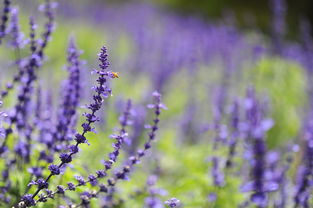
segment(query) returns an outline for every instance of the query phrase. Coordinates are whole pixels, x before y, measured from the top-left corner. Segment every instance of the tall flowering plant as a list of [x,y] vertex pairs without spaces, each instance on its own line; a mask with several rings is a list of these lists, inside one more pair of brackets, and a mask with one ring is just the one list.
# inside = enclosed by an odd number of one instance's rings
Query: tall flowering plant
[[[80,57],[81,53],[78,49],[73,38],[69,41],[67,53],[67,67],[68,77],[63,84],[59,107],[54,116],[51,93],[44,91],[39,83],[40,79],[38,72],[45,63],[45,49],[50,41],[54,26],[54,3],[47,0],[40,8],[47,20],[41,35],[37,37],[37,26],[34,18],[29,17],[29,39],[25,40],[18,23],[18,10],[11,7],[11,1],[5,0],[3,13],[0,25],[0,44],[8,41],[17,54],[15,62],[18,72],[1,93],[1,99],[6,103],[6,98],[16,96],[14,106],[5,106],[9,113],[0,112],[0,158],[1,162],[0,169],[2,173],[0,177],[1,188],[0,204],[22,208],[35,206],[51,202],[57,195],[66,199],[69,192],[76,192],[79,199],[73,200],[68,204],[87,207],[92,199],[108,195],[110,190],[121,180],[128,179],[133,168],[150,149],[155,138],[159,123],[159,117],[164,106],[161,102],[161,93],[153,92],[154,102],[147,107],[154,109],[155,118],[153,119],[147,139],[142,149],[138,149],[134,155],[130,156],[117,172],[109,173],[116,165],[126,139],[129,138],[127,128],[131,115],[132,101],[128,101],[120,120],[120,130],[116,133],[111,135],[113,148],[104,159],[103,168],[90,173],[87,178],[77,175],[73,177],[73,181],[67,181],[65,185],[58,182],[70,167],[73,160],[79,157],[82,145],[88,144],[90,132],[95,132],[95,124],[101,120],[98,115],[99,111],[105,110],[103,104],[105,99],[109,99],[113,95],[110,86],[110,81],[119,77],[118,73],[110,71],[108,57],[107,48],[103,46],[98,55],[99,62],[98,67],[91,72],[96,75],[96,83],[92,89],[93,93],[90,102],[86,106],[86,112],[82,114],[83,121],[79,128],[76,127],[79,120],[78,108],[81,102],[81,82],[82,78],[81,73],[82,67]],[[15,173],[20,171],[23,175],[23,185],[18,188],[18,180]],[[21,50],[29,51],[26,57],[21,56]],[[42,98],[44,93],[48,96],[46,102]],[[93,190],[88,190],[90,184]],[[24,49],[27,45],[30,49]]]

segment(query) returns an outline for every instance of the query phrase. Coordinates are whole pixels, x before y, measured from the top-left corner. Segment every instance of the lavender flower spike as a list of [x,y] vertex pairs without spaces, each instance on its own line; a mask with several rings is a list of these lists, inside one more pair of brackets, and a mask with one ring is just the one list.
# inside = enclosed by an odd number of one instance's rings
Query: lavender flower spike
[[23,35],[20,31],[19,22],[19,12],[18,8],[13,8],[11,12],[11,19],[10,24],[8,30],[10,34],[11,38],[10,45],[15,49],[19,50],[24,45],[23,42]]
[[[1,120],[2,118],[7,116],[5,113],[0,111],[0,138],[1,138],[5,136],[5,132],[4,128],[1,127]],[[0,108],[2,105],[2,101],[0,101]]]
[[43,33],[42,34],[42,41],[40,45],[39,46],[38,54],[40,58],[43,58],[44,54],[44,50],[46,47],[53,31],[54,29],[54,21],[55,17],[53,11],[53,10],[57,5],[57,3],[53,2],[49,1],[51,0],[46,0],[45,2],[39,9],[43,11],[47,19],[47,21],[45,25],[45,29]]
[[[13,90],[16,85],[16,84],[20,82],[25,73],[25,67],[20,63],[22,63],[21,58],[21,49],[23,46],[25,41],[22,40],[23,36],[23,35],[20,31],[20,29],[18,23],[18,8],[13,8],[11,14],[12,12],[11,24],[9,30],[11,37],[10,45],[15,49],[16,59],[15,57],[15,62],[17,66],[18,70],[18,72],[13,76],[13,80],[10,82],[6,84],[6,89],[0,92],[1,99],[2,98],[4,98],[8,96],[9,92]],[[30,34],[31,44],[35,37],[35,30],[36,26],[31,18],[29,23],[30,27]],[[31,50],[31,51],[33,55],[35,50]]]
[[[82,177],[81,176],[77,176],[75,177],[78,183],[77,184],[71,183],[67,183],[68,187],[64,189],[62,193],[59,189],[49,194],[40,196],[36,203],[39,202],[45,202],[48,198],[52,198],[56,193],[60,193],[64,194],[66,190],[68,190],[72,191],[77,189],[76,188],[80,186],[84,186],[88,183],[95,187],[98,183],[98,179],[104,178],[108,175],[108,171],[112,168],[112,164],[115,163],[118,156],[121,148],[126,136],[127,136],[126,127],[127,126],[131,108],[131,100],[128,100],[126,108],[120,121],[121,128],[119,132],[119,135],[111,135],[111,138],[113,138],[116,140],[113,144],[114,150],[110,153],[108,154],[108,158],[105,162],[104,160],[105,169],[103,170],[98,170],[95,175],[91,174],[88,176],[88,180],[86,180]],[[100,188],[100,192],[106,192],[108,191],[107,187],[103,184],[100,184],[99,187]],[[65,153],[61,153],[60,157],[62,162],[64,160],[68,159],[70,159],[63,154]],[[86,203],[89,201],[85,198],[84,203]]]
[[5,32],[7,24],[7,22],[9,18],[10,7],[11,3],[10,0],[3,0],[4,7],[3,9],[3,13],[1,18],[0,27],[0,45],[2,42],[2,37],[3,39],[6,34],[5,33]]
[[[78,146],[83,143],[87,142],[85,135],[92,130],[91,124],[99,120],[99,118],[95,115],[97,111],[101,108],[104,98],[108,97],[111,93],[111,89],[107,85],[107,78],[114,78],[111,71],[106,71],[109,65],[107,58],[107,51],[105,47],[102,47],[99,55],[100,65],[99,63],[100,69],[98,70],[94,70],[99,76],[97,80],[98,85],[94,87],[96,93],[93,97],[93,102],[87,106],[91,113],[85,113],[86,122],[82,124],[83,130],[82,134],[76,133],[75,137],[76,143],[74,146],[76,148],[70,148],[71,150],[65,157],[64,153],[60,155],[61,163],[58,165],[52,164],[49,166],[50,174],[45,180],[46,184],[53,175],[60,175],[60,168],[66,164],[72,161],[72,156],[78,152]],[[43,187],[38,187],[36,191],[32,196],[33,199],[39,194]],[[23,198],[20,200],[23,201]]]
[[212,160],[212,172],[211,172],[214,183],[215,186],[218,187],[223,187],[225,185],[224,176],[223,172],[221,170],[220,172],[219,164],[220,162],[218,157],[213,157]]
[[231,123],[232,129],[232,135],[230,140],[228,156],[226,162],[226,167],[227,169],[232,167],[233,165],[233,159],[236,153],[236,149],[238,141],[239,131],[239,113],[240,115],[239,109],[239,105],[238,100],[235,100],[232,107]]
[[[157,129],[158,129],[159,118],[161,111],[162,108],[166,108],[164,104],[161,103],[161,96],[158,92],[154,92],[153,95],[155,99],[155,103],[147,106],[150,108],[154,107],[155,111],[155,118],[154,118],[152,127],[150,128],[150,132],[148,133],[149,137],[148,141],[144,144],[144,149],[142,150],[138,150],[136,156],[132,156],[128,159],[127,163],[123,166],[121,171],[116,172],[113,177],[109,178],[106,185],[102,184],[99,185],[99,189],[96,193],[92,194],[88,194],[87,193],[88,197],[86,197],[86,192],[82,193],[84,197],[80,199],[82,200],[82,201],[80,205],[84,206],[89,204],[91,199],[96,197],[102,192],[108,194],[108,187],[113,188],[114,188],[117,181],[120,180],[125,180],[129,177],[127,176],[130,172],[131,168],[140,161],[141,158],[145,155],[147,150],[151,148],[151,144],[152,142],[155,138]],[[111,169],[111,163],[108,168],[105,169]],[[105,61],[106,57],[102,56]]]
[[80,67],[81,61],[80,63],[79,57],[81,53],[77,48],[73,38],[71,38],[69,42],[68,51],[68,55],[67,59],[68,63],[67,71],[68,69],[69,76],[64,85],[63,90],[64,92],[63,99],[60,105],[58,118],[57,122],[53,136],[56,140],[55,145],[55,149],[58,151],[64,149],[62,144],[66,141],[67,143],[70,136],[70,130],[76,125],[73,121],[76,114],[76,108],[78,107],[80,96]]
[[254,191],[255,191],[251,196],[251,201],[252,201],[260,207],[265,207],[266,202],[267,198],[264,185],[264,162],[265,164],[264,158],[266,149],[264,141],[262,138],[257,138],[255,139],[254,140],[253,148],[254,156],[254,165],[253,169],[254,183]]
[[268,192],[274,191],[278,189],[278,184],[271,178],[266,178],[266,167],[267,169],[266,160],[266,150],[265,135],[270,127],[267,120],[263,118],[264,110],[261,105],[261,104],[257,99],[253,88],[249,88],[247,92],[246,106],[246,115],[247,123],[249,128],[247,132],[247,140],[249,144],[251,154],[253,157],[251,171],[252,181],[243,186],[241,190],[245,192],[246,191],[254,191],[251,195],[250,200],[259,208],[268,207]]
[[144,149],[139,149],[137,152],[136,156],[133,156],[129,157],[127,164],[122,167],[122,170],[117,172],[114,177],[108,179],[107,182],[107,186],[114,187],[117,181],[120,180],[126,180],[128,177],[128,175],[135,164],[139,163],[141,159],[151,147],[152,141],[154,141],[156,134],[157,129],[158,131],[159,118],[161,111],[161,109],[167,109],[165,105],[161,103],[161,94],[157,92],[153,92],[153,97],[155,98],[155,102],[154,104],[150,104],[149,103],[148,108],[154,108],[155,117],[153,121],[153,125],[151,126],[150,131],[148,134],[149,138],[147,142],[144,145]]
[[313,125],[313,121],[311,120],[308,125],[305,131],[305,136],[304,134],[306,146],[305,147],[305,153],[303,156],[302,160],[302,165],[299,170],[298,173],[298,177],[295,196],[294,197],[294,207],[296,208],[300,205],[303,207],[308,207],[309,202],[309,198],[312,186],[311,179],[313,175],[313,134],[312,129]]

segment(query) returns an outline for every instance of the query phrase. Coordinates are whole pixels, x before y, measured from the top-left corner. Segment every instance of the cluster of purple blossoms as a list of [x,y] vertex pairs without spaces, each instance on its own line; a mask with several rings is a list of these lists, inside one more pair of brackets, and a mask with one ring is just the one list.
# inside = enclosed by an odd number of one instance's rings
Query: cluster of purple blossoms
[[[130,179],[137,165],[150,155],[160,125],[160,115],[165,106],[158,91],[152,93],[154,102],[146,107],[153,110],[153,117],[150,125],[145,125],[146,112],[138,107],[137,115],[133,115],[134,101],[128,100],[119,119],[119,129],[110,135],[109,150],[106,154],[100,152],[103,165],[92,170],[92,165],[86,162],[80,167],[75,163],[85,159],[80,155],[89,142],[91,151],[95,142],[93,135],[102,118],[98,114],[110,112],[110,106],[106,105],[107,98],[112,96],[110,81],[120,77],[116,72],[111,71],[106,47],[102,47],[98,56],[100,63],[93,72],[97,77],[86,112],[80,118],[79,113],[79,104],[86,101],[83,92],[84,72],[80,58],[81,53],[72,38],[69,42],[67,52],[67,78],[61,87],[61,94],[58,102],[54,102],[55,94],[50,90],[46,90],[41,81],[41,70],[47,61],[45,50],[48,45],[54,30],[54,9],[56,4],[47,0],[40,8],[45,18],[44,29],[38,29],[36,19],[30,16],[28,38],[24,37],[19,24],[19,13],[17,7],[11,7],[11,0],[4,0],[0,23],[0,43],[2,48],[6,42],[15,55],[12,65],[17,71],[0,95],[6,106],[0,112],[0,205],[22,208],[36,206],[47,206],[65,203],[70,207],[92,207],[95,200],[99,200],[98,206],[107,208],[128,206],[119,185],[122,181]],[[201,168],[207,175],[187,183],[183,179],[172,185],[180,192],[180,184],[193,186],[198,181],[204,182],[199,188],[207,198],[205,207],[220,207],[226,193],[237,194],[244,200],[238,201],[238,207],[269,207],[286,208],[292,205],[296,208],[307,208],[312,206],[313,126],[309,114],[299,138],[304,138],[300,146],[291,144],[292,148],[268,148],[268,133],[274,124],[273,119],[266,119],[271,113],[255,89],[249,87],[246,97],[240,99],[239,95],[232,101],[232,79],[245,53],[236,54],[238,50],[249,50],[254,49],[253,62],[262,54],[262,46],[248,45],[248,41],[244,40],[235,29],[229,26],[209,27],[203,22],[192,19],[163,17],[160,32],[152,28],[146,32],[143,24],[151,25],[144,13],[135,14],[132,7],[124,12],[123,16],[107,24],[118,25],[125,30],[135,39],[136,53],[132,53],[129,68],[133,74],[148,74],[152,80],[153,87],[160,91],[168,93],[165,89],[175,75],[180,76],[181,69],[187,68],[189,82],[187,96],[191,94],[187,103],[181,124],[180,135],[183,139],[175,142],[185,148],[185,141],[190,145],[203,145],[199,138],[212,138],[209,143],[211,163],[207,167],[204,161]],[[207,124],[206,109],[195,94],[196,86],[197,67],[211,62],[216,56],[222,59],[221,81],[214,88],[212,121]],[[164,201],[164,190],[155,187],[157,180],[167,174],[167,170],[161,170],[149,177],[142,192],[141,201],[145,207],[155,208],[191,206],[175,198]],[[273,52],[281,57],[288,56],[283,54],[287,49],[283,42],[286,27],[284,21],[286,8],[283,0],[272,0],[273,22]],[[305,62],[308,69],[312,66],[312,40],[308,32],[309,26],[303,25],[303,35]],[[184,197],[197,201],[197,190],[188,189],[188,193]],[[114,15],[115,11],[109,13],[101,11],[102,15]],[[23,172],[23,184],[18,176]],[[144,125],[148,130],[148,135],[144,134]],[[312,104],[312,92],[308,103]],[[298,168],[295,172],[293,166]]]
[[297,185],[296,187],[294,199],[295,207],[310,207],[310,193],[312,186],[311,179],[312,181],[313,173],[313,135],[312,128],[313,124],[312,120],[309,120],[305,130],[304,129],[305,149],[304,155],[302,159],[302,163],[297,173]]
[[163,203],[159,197],[165,194],[165,190],[158,188],[155,186],[157,182],[158,178],[156,175],[150,175],[147,180],[145,189],[146,188],[149,195],[145,199],[145,206],[148,208],[164,208]]
[[[29,140],[29,132],[31,132],[31,127],[27,123],[29,115],[28,114],[30,106],[35,83],[37,79],[37,75],[39,67],[40,67],[43,55],[43,51],[46,46],[42,47],[39,52],[36,50],[35,43],[35,27],[33,22],[31,19],[30,24],[30,43],[31,47],[30,54],[24,58],[23,63],[24,64],[20,63],[20,58],[18,54],[17,60],[18,70],[19,68],[18,74],[14,76],[12,83],[20,83],[19,90],[17,97],[17,101],[13,109],[9,114],[9,118],[10,122],[8,127],[6,127],[4,140],[1,145],[0,150],[0,155],[6,152],[7,146],[6,148],[8,138],[12,132],[12,128],[15,124],[19,132],[26,132],[26,140]],[[29,159],[29,152],[30,144],[21,141],[17,144],[16,148],[19,153],[21,149],[28,149],[20,156],[25,156]],[[2,97],[7,96],[9,91],[13,88],[14,84],[7,84],[7,89],[1,93]],[[44,5],[51,4],[48,0]],[[50,10],[50,13],[53,17],[53,11]],[[15,50],[19,51],[20,49],[18,46]],[[13,24],[17,23],[14,20]],[[11,32],[16,32],[16,29]],[[17,15],[15,12],[13,15]],[[50,36],[50,32],[49,34],[48,39]]]
[[50,147],[54,146],[55,150],[59,152],[64,149],[69,142],[74,131],[76,124],[76,110],[78,106],[80,98],[81,81],[80,76],[81,66],[81,62],[79,59],[80,52],[78,50],[75,44],[73,39],[70,39],[68,49],[68,58],[67,56],[68,65],[67,70],[69,74],[68,78],[64,84],[63,91],[64,93],[62,101],[60,104],[56,126],[52,135],[55,141],[48,141],[47,146]]
[[[0,111],[0,125],[1,127],[1,123],[3,119],[3,118],[7,116],[5,113]],[[0,127],[0,136],[2,139],[5,135],[5,132],[3,128]],[[0,107],[1,107],[3,103],[2,102],[1,100],[0,102]]]
[[5,37],[6,33],[6,31],[7,23],[9,19],[9,15],[11,8],[11,1],[9,0],[4,0],[3,14],[2,14],[0,22],[0,44],[2,43],[2,39]]
[[[76,183],[67,181],[66,185],[51,183],[54,178],[60,177],[72,166],[70,165],[80,151],[80,146],[88,142],[88,134],[95,131],[94,124],[100,120],[97,114],[103,106],[104,100],[112,96],[112,91],[109,85],[109,81],[119,77],[117,73],[110,71],[107,51],[106,47],[102,47],[98,56],[100,63],[98,68],[92,71],[97,75],[96,84],[92,89],[94,93],[90,103],[85,107],[90,111],[83,114],[84,121],[81,125],[81,132],[77,130],[78,116],[78,108],[82,98],[81,85],[82,81],[80,53],[73,39],[70,39],[67,54],[67,67],[68,77],[62,88],[61,101],[55,117],[53,107],[51,91],[45,91],[39,82],[41,77],[38,72],[46,62],[44,51],[48,44],[54,28],[54,13],[55,3],[46,0],[40,8],[47,20],[41,35],[37,34],[38,30],[33,17],[29,17],[29,40],[25,39],[18,23],[19,14],[16,8],[11,9],[11,1],[4,0],[4,11],[1,23],[0,41],[7,41],[10,48],[14,50],[16,55],[14,63],[18,70],[11,81],[1,93],[1,100],[14,95],[16,87],[16,98],[14,106],[8,115],[1,111],[0,116],[1,125],[0,132],[1,139],[0,150],[1,161],[5,162],[5,169],[2,169],[0,203],[6,203],[12,206],[21,208],[35,206],[39,203],[46,203],[57,194],[66,197],[67,192],[77,192],[80,199],[80,206],[89,205],[91,198],[97,198],[101,195],[109,195],[118,181],[126,179],[133,168],[152,146],[158,127],[161,110],[166,107],[161,103],[161,95],[156,92],[152,94],[156,101],[147,107],[153,108],[155,117],[152,123],[148,138],[142,150],[140,149],[121,166],[121,170],[110,175],[110,171],[117,162],[125,142],[128,138],[127,128],[130,123],[132,103],[130,99],[126,104],[125,110],[120,118],[120,128],[119,132],[111,135],[113,151],[109,152],[103,164],[103,168],[92,173],[87,177],[75,176]],[[14,170],[20,170],[25,168],[25,177],[28,182],[24,189],[15,195],[14,199],[11,195],[15,187]],[[89,185],[97,189],[97,191],[85,191],[81,193],[79,187],[83,186],[87,189]],[[106,182],[100,183],[104,178],[108,178]],[[6,116],[5,125],[2,120]],[[54,191],[51,187],[55,185]]]
[[17,8],[13,8],[11,12],[11,20],[8,30],[9,28],[9,35],[11,36],[10,43],[10,44],[15,51],[16,56],[15,59],[15,63],[17,66],[18,70],[17,74],[14,75],[12,81],[7,83],[6,85],[6,89],[1,91],[0,97],[4,98],[9,95],[9,91],[13,90],[15,86],[18,82],[20,82],[21,78],[24,75],[25,71],[24,67],[22,67],[21,52],[21,50],[27,42],[24,39],[23,33],[20,30],[19,24],[19,20],[18,15],[19,17],[19,11]]
[[[115,163],[119,155],[119,152],[127,134],[125,125],[128,121],[131,108],[131,103],[129,100],[127,103],[126,108],[123,114],[123,119],[120,120],[120,124],[121,128],[118,134],[114,134],[110,137],[116,140],[112,145],[114,150],[108,154],[108,159],[103,162],[104,169],[95,171],[95,174],[90,174],[87,179],[81,176],[75,176],[77,183],[73,183],[71,182],[67,183],[67,188],[59,185],[55,191],[51,191],[45,195],[43,194],[39,195],[38,201],[34,201],[35,204],[39,202],[46,202],[49,198],[53,198],[57,194],[64,194],[68,191],[74,191],[78,188],[76,187],[85,186],[90,183],[94,187],[98,187],[98,191],[94,192],[85,192],[81,193],[80,197],[81,201],[81,205],[88,205],[91,199],[99,197],[100,193],[106,194],[110,194],[108,190],[113,188],[118,180],[123,179],[127,179],[127,175],[131,170],[132,166],[139,162],[139,159],[144,156],[144,152],[151,147],[147,148],[147,143],[151,143],[155,136],[155,132],[157,128],[158,121],[154,121],[159,118],[160,110],[164,105],[160,103],[160,94],[154,93],[155,98],[156,96],[156,104],[152,104],[155,108],[155,113],[156,117],[153,122],[154,124],[151,131],[148,135],[149,135],[149,139],[145,146],[145,150],[138,150],[138,156],[134,157],[130,157],[128,164],[124,165],[121,171],[115,173],[111,178],[107,179],[107,184],[99,183],[98,181],[108,176],[110,171]],[[50,165],[49,169],[51,173],[50,175],[60,175],[60,167],[56,165]],[[72,159],[70,155],[62,153],[60,155],[60,160],[64,163],[70,163]],[[41,181],[31,182],[30,185],[37,185],[39,190],[40,188],[38,184],[41,183],[42,179],[38,179]],[[100,53],[99,57],[101,58],[104,54]],[[99,66],[105,66],[102,62]],[[102,52],[106,52],[106,50],[102,50]],[[47,179],[43,181],[47,183]],[[33,201],[33,197],[29,200]],[[28,194],[23,197],[29,196]]]
[[[79,145],[88,142],[86,136],[88,132],[92,131],[93,127],[91,125],[100,119],[96,116],[96,112],[100,110],[103,102],[103,99],[108,97],[111,93],[111,89],[107,85],[107,81],[109,78],[113,78],[110,71],[106,71],[109,65],[107,58],[107,53],[105,47],[103,47],[99,55],[100,65],[99,63],[100,70],[96,71],[99,76],[97,80],[98,85],[94,87],[95,94],[93,96],[93,102],[86,107],[92,112],[88,113],[83,113],[86,120],[82,125],[83,130],[82,133],[76,133],[75,136],[76,145],[68,145],[69,152],[64,152],[60,153],[59,157],[61,162],[58,165],[54,164],[49,165],[48,170],[49,168],[50,173],[44,180],[45,184],[48,186],[48,182],[52,177],[61,173],[61,168],[72,161],[72,156],[79,152]],[[31,184],[37,184],[37,189],[32,196],[32,200],[39,194],[41,190],[48,187],[42,186],[38,186],[38,181]],[[72,53],[76,51],[73,47],[73,43],[71,43],[69,51],[69,59],[72,60],[74,55]],[[57,193],[63,193],[59,185]],[[78,105],[77,104],[76,98],[74,92],[74,104]],[[77,87],[74,80],[74,83],[70,83]],[[71,107],[72,103],[70,103],[71,105],[66,107]],[[27,204],[23,199],[21,203],[25,202]],[[77,60],[77,57],[73,59]],[[76,73],[74,73],[76,79]],[[70,92],[73,89],[69,89]],[[69,102],[73,102],[71,99]]]
[[264,109],[263,109],[260,101],[256,97],[254,89],[250,88],[247,91],[247,95],[244,101],[245,119],[245,140],[247,148],[246,149],[246,158],[251,164],[251,172],[250,170],[251,177],[250,182],[245,183],[241,188],[241,191],[246,192],[248,191],[252,193],[249,199],[259,207],[266,207],[268,203],[268,193],[277,190],[279,186],[275,182],[273,178],[266,178],[267,170],[267,164],[268,160],[266,159],[267,153],[265,138],[265,133],[273,126],[272,121],[264,118]]
[[[126,65],[133,64],[134,71],[150,75],[154,85],[159,89],[164,89],[170,78],[187,68],[189,73],[195,75],[195,65],[204,63],[216,64],[211,60],[219,56],[223,61],[223,72],[221,80],[217,85],[217,94],[214,98],[213,111],[214,120],[212,125],[205,126],[205,130],[214,129],[214,142],[218,145],[214,150],[218,153],[213,157],[211,169],[212,186],[219,184],[209,196],[209,200],[218,203],[220,198],[218,192],[227,190],[229,179],[240,178],[243,185],[241,189],[247,197],[243,205],[263,207],[270,206],[285,207],[294,201],[301,201],[300,208],[311,194],[309,185],[301,175],[311,177],[308,171],[299,171],[299,182],[295,183],[289,176],[294,174],[289,169],[291,162],[285,158],[294,153],[293,151],[268,148],[269,143],[276,138],[268,137],[268,131],[278,131],[273,126],[273,119],[265,119],[274,112],[267,111],[266,104],[261,103],[263,94],[259,96],[255,91],[250,89],[246,98],[240,99],[236,93],[236,100],[231,104],[229,113],[227,108],[233,92],[237,92],[236,89],[230,89],[233,85],[232,81],[239,81],[234,77],[244,75],[235,70],[247,61],[244,57],[244,53],[251,45],[254,56],[252,65],[261,57],[267,56],[266,52],[271,51],[270,56],[274,54],[282,58],[288,58],[292,60],[298,60],[308,68],[312,67],[312,43],[308,25],[304,27],[303,38],[307,53],[300,52],[303,48],[297,44],[293,48],[283,42],[284,36],[287,31],[285,19],[287,10],[285,0],[271,0],[272,16],[272,43],[269,48],[257,43],[253,46],[246,42],[246,38],[242,38],[235,28],[213,25],[207,27],[202,21],[178,18],[172,19],[166,16],[159,15],[157,11],[146,5],[137,5],[139,9],[134,6],[125,6],[120,13],[107,8],[105,25],[117,24],[125,27],[119,30],[132,34],[136,48],[135,56]],[[179,143],[189,141],[191,145],[202,142],[201,138],[207,136],[200,133],[201,121],[202,115],[210,114],[194,96],[196,90],[194,86],[195,76],[190,77],[188,85],[188,101],[182,121],[182,126]],[[150,23],[159,18],[165,22],[160,23],[164,33],[154,33]],[[305,153],[301,166],[308,167],[307,153]],[[309,143],[305,142],[300,148],[305,152]],[[300,181],[304,181],[304,188],[299,187]],[[226,158],[219,155],[227,152]],[[190,30],[197,31],[196,35]],[[125,18],[116,18],[121,15]],[[241,58],[234,55],[243,55]],[[98,16],[94,18],[98,20]],[[311,75],[307,77],[311,79]],[[223,206],[219,204],[215,206]]]
[[180,203],[180,200],[179,200],[175,198],[172,198],[166,201],[165,202],[166,205],[169,205],[167,206],[171,208],[178,207],[179,207]]
[[18,8],[12,8],[11,13],[11,20],[8,29],[10,37],[10,45],[17,50],[21,49],[24,46],[25,42],[23,39],[24,37],[23,33],[21,33],[19,23],[19,17],[18,19],[19,12]]
[[[117,78],[116,77],[113,72],[106,71],[109,65],[107,58],[107,54],[106,48],[103,47],[99,55],[100,64],[99,65],[100,69],[95,71],[98,75],[98,80],[97,78],[98,85],[94,87],[95,94],[93,97],[93,102],[86,107],[92,112],[83,114],[87,122],[82,124],[83,132],[75,134],[75,138],[76,144],[68,147],[70,150],[68,153],[62,152],[59,156],[61,162],[59,165],[51,164],[48,168],[50,172],[50,175],[44,179],[39,178],[38,180],[30,182],[29,186],[36,185],[37,189],[34,194],[26,194],[21,198],[21,202],[17,205],[20,207],[26,206],[32,206],[40,202],[46,202],[48,198],[52,198],[56,194],[65,194],[66,190],[73,191],[79,186],[84,186],[89,183],[93,186],[99,186],[99,190],[95,193],[85,192],[80,195],[82,205],[83,204],[89,204],[90,199],[97,197],[101,193],[108,193],[108,188],[114,186],[118,179],[125,179],[131,168],[134,164],[138,163],[139,160],[151,146],[151,142],[155,139],[155,133],[158,128],[160,110],[165,107],[160,101],[160,93],[154,93],[153,95],[157,102],[148,106],[155,108],[155,113],[156,117],[153,122],[150,133],[148,134],[149,138],[147,142],[144,146],[144,150],[138,150],[138,156],[129,158],[130,163],[122,168],[122,171],[115,173],[114,177],[107,179],[107,185],[101,184],[98,185],[98,180],[107,176],[108,172],[115,163],[124,140],[127,135],[126,131],[126,127],[129,118],[131,106],[131,102],[128,100],[126,109],[120,122],[121,129],[118,135],[112,135],[111,138],[115,139],[113,146],[114,150],[108,154],[108,158],[104,163],[104,169],[96,171],[96,173],[89,175],[87,180],[80,176],[76,176],[77,184],[72,183],[68,183],[66,188],[60,185],[57,186],[56,191],[50,191],[46,190],[46,195],[40,194],[38,200],[34,199],[43,189],[47,189],[49,185],[49,181],[53,176],[62,174],[61,168],[72,161],[72,156],[79,151],[78,147],[80,144],[87,143],[86,133],[87,133],[93,130],[92,124],[99,120],[95,113],[101,108],[104,98],[107,98],[111,94],[111,90],[106,84],[109,79]],[[34,167],[31,171],[35,171]]]

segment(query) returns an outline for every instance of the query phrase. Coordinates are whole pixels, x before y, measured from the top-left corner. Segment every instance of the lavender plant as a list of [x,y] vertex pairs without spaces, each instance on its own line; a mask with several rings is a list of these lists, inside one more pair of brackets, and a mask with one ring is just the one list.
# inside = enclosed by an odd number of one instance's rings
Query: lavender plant
[[[98,192],[84,192],[79,194],[81,201],[78,206],[88,206],[90,198],[97,198],[101,193],[108,194],[108,189],[113,187],[118,180],[125,179],[133,167],[145,155],[147,150],[151,148],[152,142],[155,138],[158,129],[159,117],[161,110],[164,106],[161,102],[161,95],[156,92],[152,95],[156,98],[155,103],[148,106],[155,109],[155,118],[143,150],[138,150],[138,154],[129,158],[128,162],[122,166],[121,171],[114,173],[107,181],[107,185],[97,183],[101,179],[107,177],[109,173],[120,154],[124,141],[128,134],[126,129],[130,115],[131,101],[128,101],[126,109],[121,118],[120,122],[121,128],[119,133],[111,136],[114,140],[113,144],[114,150],[108,154],[108,159],[105,160],[103,169],[89,175],[87,181],[82,177],[76,177],[78,184],[67,182],[67,189],[60,185],[55,184],[56,190],[52,192],[51,181],[58,176],[63,174],[80,150],[80,145],[88,143],[88,134],[95,131],[94,124],[100,120],[96,113],[102,109],[104,100],[112,96],[112,91],[108,84],[109,80],[119,78],[118,74],[109,70],[108,56],[106,47],[102,47],[99,55],[99,69],[95,69],[92,73],[97,74],[97,85],[92,88],[94,92],[90,103],[85,107],[90,111],[83,114],[85,121],[81,124],[82,132],[76,131],[77,113],[81,96],[81,66],[80,53],[73,39],[70,39],[68,48],[67,69],[69,75],[62,88],[61,100],[55,123],[52,119],[51,97],[48,93],[48,101],[42,104],[42,89],[38,83],[39,79],[38,70],[43,66],[44,58],[44,49],[46,48],[53,30],[54,20],[53,8],[55,4],[48,0],[40,7],[47,19],[41,38],[36,38],[37,28],[31,16],[29,24],[30,29],[29,42],[29,55],[22,59],[20,52],[23,46],[18,21],[18,13],[16,9],[11,12],[12,20],[8,35],[12,37],[11,44],[17,55],[16,62],[18,69],[18,74],[14,76],[12,84],[8,84],[2,95],[3,99],[8,96],[9,90],[13,89],[13,83],[18,88],[16,102],[8,116],[8,121],[1,130],[1,160],[7,164],[1,167],[2,174],[1,181],[5,183],[1,187],[1,203],[10,204],[16,207],[29,207],[46,202],[57,194],[65,196],[67,191],[74,191],[79,193],[79,187],[89,184],[98,188]],[[26,169],[25,176],[30,175],[29,183],[20,190],[15,190],[17,181],[11,172],[15,170],[22,171]],[[1,40],[4,36],[10,8],[10,1],[4,1],[5,7],[1,27]],[[1,112],[1,120],[6,114]],[[37,157],[36,165],[32,162]],[[36,96],[37,101],[32,99]],[[42,108],[46,109],[44,114]]]
[[[244,34],[229,22],[208,23],[201,20],[167,13],[147,4],[127,3],[116,7],[93,2],[80,8],[80,3],[60,0],[60,29],[55,31],[56,3],[46,0],[39,8],[41,14],[34,13],[26,20],[27,11],[7,0],[3,0],[0,24],[1,61],[0,144],[0,207],[100,207],[107,208],[144,207],[148,208],[181,207],[229,208],[238,207],[272,207],[283,208],[312,206],[312,143],[311,100],[312,95],[310,86],[312,46],[309,26],[304,21],[301,30],[302,45],[288,42],[284,39],[287,26],[285,20],[287,9],[284,0],[273,0],[270,5],[273,16],[273,37],[264,37],[262,33]],[[89,60],[95,57],[95,50],[104,39],[110,47],[110,67],[107,48],[103,46],[98,55],[98,66],[91,70],[95,80],[94,84],[81,58]],[[70,29],[76,38],[70,37],[67,46],[67,56],[58,48],[64,45]],[[166,108],[162,102],[161,91],[170,110],[163,118],[160,113]],[[64,72],[58,71],[63,59],[67,61]],[[150,89],[157,89],[152,95],[154,100],[150,105]],[[124,102],[123,94],[134,98]],[[155,144],[159,128],[161,140]],[[78,46],[87,50],[84,55]],[[64,81],[60,81],[61,75],[65,75]],[[145,105],[154,112],[146,111]],[[31,2],[26,8],[35,6]]]

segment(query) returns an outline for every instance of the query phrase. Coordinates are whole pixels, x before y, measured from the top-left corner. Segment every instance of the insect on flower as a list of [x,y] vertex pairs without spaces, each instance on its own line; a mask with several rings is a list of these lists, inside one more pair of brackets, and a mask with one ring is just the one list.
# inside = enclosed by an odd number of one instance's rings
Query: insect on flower
[[111,77],[114,78],[119,78],[118,72],[111,72]]

